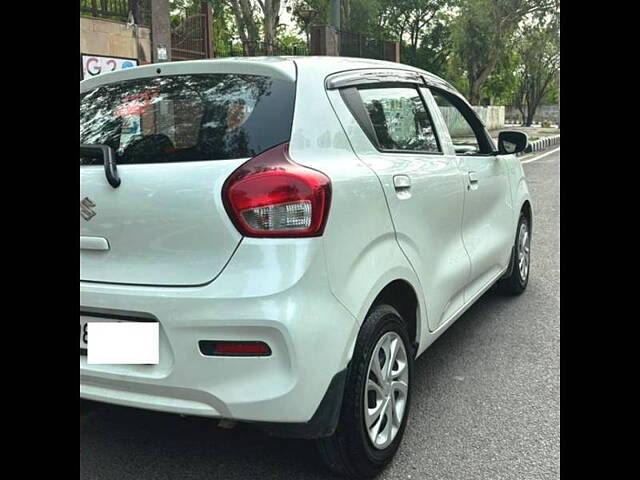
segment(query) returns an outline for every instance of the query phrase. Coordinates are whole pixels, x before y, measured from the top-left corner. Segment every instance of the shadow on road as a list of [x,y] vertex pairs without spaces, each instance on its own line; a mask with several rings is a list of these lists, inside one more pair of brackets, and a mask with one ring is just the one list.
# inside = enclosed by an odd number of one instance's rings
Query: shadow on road
[[[126,479],[173,479],[294,478],[320,479],[333,478],[322,465],[316,453],[314,443],[310,441],[274,439],[247,425],[239,425],[233,430],[218,429],[214,420],[199,418],[182,418],[176,415],[98,404],[88,402],[81,411],[80,436],[80,478],[128,480]],[[476,330],[482,328],[482,324],[495,318],[496,313],[512,300],[490,292],[482,298],[428,349],[416,363],[413,398],[414,405],[428,401],[430,381],[450,382],[446,366],[448,356],[464,350],[473,343]],[[411,429],[428,428],[423,419],[412,415]]]

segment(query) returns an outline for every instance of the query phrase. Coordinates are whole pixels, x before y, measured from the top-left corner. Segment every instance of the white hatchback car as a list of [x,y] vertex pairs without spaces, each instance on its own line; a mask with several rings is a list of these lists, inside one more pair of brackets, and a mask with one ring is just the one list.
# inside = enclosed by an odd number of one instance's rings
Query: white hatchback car
[[[409,413],[414,360],[493,284],[514,295],[526,289],[529,272],[532,209],[523,170],[515,154],[526,149],[527,136],[518,132],[501,132],[497,147],[470,105],[445,81],[424,71],[396,63],[335,57],[267,58],[191,61],[150,65],[97,76],[80,83],[80,199],[80,398],[121,405],[253,423],[273,435],[317,439],[320,453],[330,468],[354,477],[374,476],[391,460],[401,440]],[[158,322],[159,362],[153,365],[91,364],[87,362],[87,324],[103,321]]]

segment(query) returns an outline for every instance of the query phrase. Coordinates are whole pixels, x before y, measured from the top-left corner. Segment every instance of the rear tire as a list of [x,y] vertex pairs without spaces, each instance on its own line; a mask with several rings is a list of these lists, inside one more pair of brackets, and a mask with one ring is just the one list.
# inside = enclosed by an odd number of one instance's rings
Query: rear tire
[[388,305],[378,305],[369,313],[358,336],[352,360],[348,371],[339,423],[335,433],[330,437],[318,439],[316,443],[321,457],[326,465],[335,472],[353,478],[368,478],[377,475],[391,462],[401,442],[409,413],[414,354],[404,320],[394,308]]
[[521,213],[518,224],[515,241],[512,254],[510,273],[507,277],[501,279],[497,286],[500,292],[509,295],[520,295],[526,288],[528,284],[530,269],[530,244],[531,236],[529,220],[525,214]]

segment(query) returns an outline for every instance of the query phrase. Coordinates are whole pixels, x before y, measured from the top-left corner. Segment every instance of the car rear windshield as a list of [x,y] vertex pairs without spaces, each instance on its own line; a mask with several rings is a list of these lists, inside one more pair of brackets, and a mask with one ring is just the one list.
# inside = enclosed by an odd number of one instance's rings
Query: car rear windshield
[[[199,74],[146,78],[104,85],[82,94],[80,104],[80,144],[105,144],[115,149],[117,164],[132,164],[234,159],[251,157],[271,147],[289,140],[291,131],[295,90],[294,82],[265,76],[237,74]],[[102,159],[80,158],[81,165],[102,163]]]

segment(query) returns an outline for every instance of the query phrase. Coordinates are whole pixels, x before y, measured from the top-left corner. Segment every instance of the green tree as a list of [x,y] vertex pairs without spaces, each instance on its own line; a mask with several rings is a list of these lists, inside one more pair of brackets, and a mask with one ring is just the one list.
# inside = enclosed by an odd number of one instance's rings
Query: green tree
[[378,19],[382,6],[386,3],[385,0],[342,0],[342,12],[341,29],[357,34],[360,34],[372,37],[380,37],[380,32],[378,26]]
[[525,26],[519,41],[518,50],[522,63],[519,72],[514,104],[520,111],[523,117],[523,125],[530,126],[533,122],[533,118],[538,107],[557,81],[560,65],[559,34],[559,26],[555,19],[544,26],[532,25]]
[[386,2],[379,13],[380,21],[380,26],[395,39],[404,43],[406,38],[406,63],[415,65],[417,61],[417,54],[420,43],[431,29],[431,25],[448,0],[395,0]]
[[264,41],[267,55],[272,55],[276,36],[276,32],[279,22],[279,17],[281,5],[281,0],[256,0],[262,12],[263,22]]
[[441,75],[443,79],[447,81],[460,92],[467,92],[469,88],[468,79],[465,70],[465,66],[457,55],[452,55],[448,60],[445,73]]
[[[452,53],[451,34],[451,12],[440,11],[430,22],[424,30],[415,56],[414,65],[444,78],[448,76]],[[406,63],[405,57],[401,57],[401,62]]]
[[502,49],[507,42],[512,38],[518,26],[525,18],[542,17],[554,12],[559,8],[559,0],[459,0],[457,4],[459,12],[455,22],[452,38],[456,54],[464,65],[469,86],[468,95],[471,104],[478,104],[480,100],[481,88],[496,66]]
[[234,21],[234,19],[230,4],[228,0],[209,0],[212,8],[213,36],[213,48],[214,52],[224,52],[229,50],[229,46],[238,34]]
[[259,18],[254,4],[249,0],[229,0],[237,32],[242,44],[245,55],[255,55],[257,43],[259,40]]
[[177,26],[185,16],[194,13],[199,13],[200,9],[201,1],[199,0],[169,0],[170,22],[172,26]]
[[490,104],[499,105],[511,104],[514,97],[518,81],[518,76],[517,71],[520,66],[520,58],[515,46],[515,42],[512,42],[501,50],[496,66],[487,79],[481,90],[481,97],[490,99]]
[[296,27],[300,32],[305,34],[307,41],[308,46],[310,42],[310,30],[313,25],[325,25],[328,23],[329,9],[329,0],[293,0],[288,4],[287,9],[295,23]]

